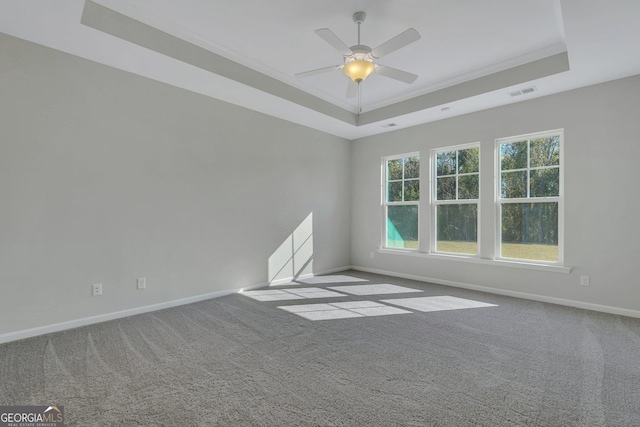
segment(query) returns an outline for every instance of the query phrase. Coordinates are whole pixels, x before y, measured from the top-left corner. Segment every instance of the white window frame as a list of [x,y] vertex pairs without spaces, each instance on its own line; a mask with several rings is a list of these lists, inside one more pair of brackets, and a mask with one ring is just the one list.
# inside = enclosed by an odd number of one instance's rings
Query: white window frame
[[[481,184],[482,180],[481,165],[481,149],[480,142],[463,144],[445,147],[435,148],[430,151],[430,157],[429,161],[430,167],[430,181],[429,185],[430,191],[431,218],[430,231],[430,252],[436,254],[452,255],[469,257],[480,258],[481,238]],[[478,147],[479,167],[478,173],[479,187],[478,199],[458,199],[458,194],[459,186],[456,185],[456,200],[437,200],[437,153],[452,151],[457,151]],[[450,204],[475,204],[477,207],[477,222],[476,226],[477,232],[477,254],[472,254],[451,252],[437,251],[437,206]],[[458,174],[457,167],[457,156],[456,158],[456,177],[475,174],[476,173],[462,174]]]
[[[420,157],[420,152],[411,152],[407,153],[383,157],[382,160],[382,173],[381,175],[382,181],[381,185],[382,189],[381,193],[382,199],[382,228],[381,249],[415,252],[420,251],[420,236],[422,235],[420,215],[420,202],[423,198],[422,186],[420,185],[423,173],[422,159]],[[418,201],[388,202],[387,193],[388,161],[409,158],[411,157],[418,157],[420,160],[419,175],[418,179],[420,191],[420,196]],[[406,206],[409,205],[415,205],[418,209],[418,248],[400,248],[387,246],[387,217],[387,208],[390,206]],[[403,170],[403,177],[402,181],[404,182],[404,167]],[[404,193],[404,184],[402,192]]]
[[[564,260],[564,129],[557,129],[548,131],[526,134],[503,138],[496,139],[494,148],[495,152],[495,183],[494,187],[495,197],[495,255],[494,259],[504,261],[553,265],[563,266]],[[559,135],[559,151],[560,155],[559,164],[559,189],[558,196],[543,197],[530,197],[530,176],[528,176],[527,183],[527,197],[505,199],[501,198],[501,167],[500,148],[501,144],[548,137]],[[501,214],[502,205],[509,203],[544,203],[547,202],[558,202],[558,260],[555,262],[542,260],[507,258],[501,256],[502,233]],[[530,148],[528,148],[527,157],[527,170],[529,175],[530,171],[543,168],[531,168],[530,163]]]

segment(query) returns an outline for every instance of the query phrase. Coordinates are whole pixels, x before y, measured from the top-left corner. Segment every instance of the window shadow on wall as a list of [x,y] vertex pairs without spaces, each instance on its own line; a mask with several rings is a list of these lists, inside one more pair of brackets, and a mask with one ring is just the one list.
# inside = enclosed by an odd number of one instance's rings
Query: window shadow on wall
[[310,213],[295,229],[274,252],[268,259],[268,280],[270,284],[276,281],[289,280],[294,280],[303,275],[313,273],[313,213]]

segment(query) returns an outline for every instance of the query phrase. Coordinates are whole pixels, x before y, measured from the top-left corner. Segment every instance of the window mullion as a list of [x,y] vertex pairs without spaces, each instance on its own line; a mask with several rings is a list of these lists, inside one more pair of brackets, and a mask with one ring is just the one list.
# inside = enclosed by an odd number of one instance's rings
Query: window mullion
[[500,203],[538,203],[557,202],[560,200],[560,196],[551,196],[547,197],[517,198],[502,199],[502,198],[497,201]]
[[530,160],[530,139],[528,139],[527,142],[527,179],[526,183],[527,191],[527,198],[530,198],[530,188],[531,184],[530,177],[530,165],[531,167]]
[[406,161],[407,159],[406,158],[402,160],[402,170],[401,189],[401,200],[404,201],[405,201],[405,196],[404,191],[405,185],[405,171]]
[[446,200],[434,201],[435,206],[436,205],[447,205],[466,204],[470,204],[479,203],[479,199],[461,199],[459,200]]
[[460,199],[459,198],[459,150],[456,150],[456,167],[455,171],[456,191],[456,200]]

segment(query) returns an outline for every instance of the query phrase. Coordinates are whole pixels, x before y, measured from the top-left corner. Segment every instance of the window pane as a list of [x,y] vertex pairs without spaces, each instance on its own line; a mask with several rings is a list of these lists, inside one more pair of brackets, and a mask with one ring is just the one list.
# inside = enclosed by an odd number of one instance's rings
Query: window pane
[[414,180],[404,181],[404,201],[419,201],[419,180]]
[[519,141],[521,142],[505,143],[500,145],[501,170],[507,170],[522,169],[527,167],[527,141]]
[[479,148],[475,147],[475,148],[466,149],[458,151],[458,173],[468,173],[479,172]]
[[530,197],[544,197],[559,196],[559,168],[550,168],[546,169],[531,170],[530,174]]
[[456,166],[456,151],[449,152],[442,152],[437,154],[437,176],[450,175],[455,174]]
[[477,217],[477,204],[467,204],[453,205],[440,205],[436,207],[437,212],[436,251],[472,254],[477,254]]
[[560,154],[559,147],[559,135],[555,135],[547,138],[532,139],[530,145],[530,167],[555,166],[559,165]]
[[501,209],[501,228],[502,232],[501,249],[501,257],[546,261],[558,261],[558,203],[553,201],[548,203],[503,203]]
[[458,194],[459,199],[475,199],[479,198],[479,175],[469,175],[459,176],[459,189],[458,187],[459,196]]
[[411,179],[419,177],[419,157],[411,157],[405,160],[405,168],[404,179]]
[[447,177],[437,178],[437,200],[456,200],[456,176],[453,177]]
[[418,249],[418,206],[413,205],[409,206],[387,206],[387,247],[395,248]]
[[501,198],[527,198],[527,171],[516,171],[514,172],[502,172],[501,177]]
[[403,159],[396,159],[387,161],[387,167],[388,175],[387,180],[398,180],[402,179],[403,163]]
[[397,181],[395,182],[389,182],[387,190],[387,202],[402,202],[402,181]]

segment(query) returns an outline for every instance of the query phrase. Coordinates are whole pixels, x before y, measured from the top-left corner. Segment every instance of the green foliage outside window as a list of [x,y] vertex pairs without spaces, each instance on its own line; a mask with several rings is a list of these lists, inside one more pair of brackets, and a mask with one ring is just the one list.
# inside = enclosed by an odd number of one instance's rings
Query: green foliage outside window
[[399,205],[397,206],[387,206],[387,247],[411,249],[417,249],[418,245],[418,205]]
[[[546,137],[499,144],[500,156],[500,199],[514,199],[514,202],[506,201],[502,202],[500,211],[501,225],[501,256],[514,258],[553,261],[558,261],[559,225],[559,203],[556,198],[560,195],[560,134]],[[522,199],[532,200],[524,203]]]
[[420,160],[418,156],[409,157],[387,160],[386,165],[386,201],[388,205],[386,209],[387,219],[386,247],[412,249],[418,249],[418,202],[420,198]]
[[[444,151],[436,153],[436,195],[436,251],[473,254],[477,254],[478,224],[478,203],[466,203],[479,199],[479,147],[464,148],[466,149]],[[444,201],[452,202],[461,201],[461,203],[438,203]]]

